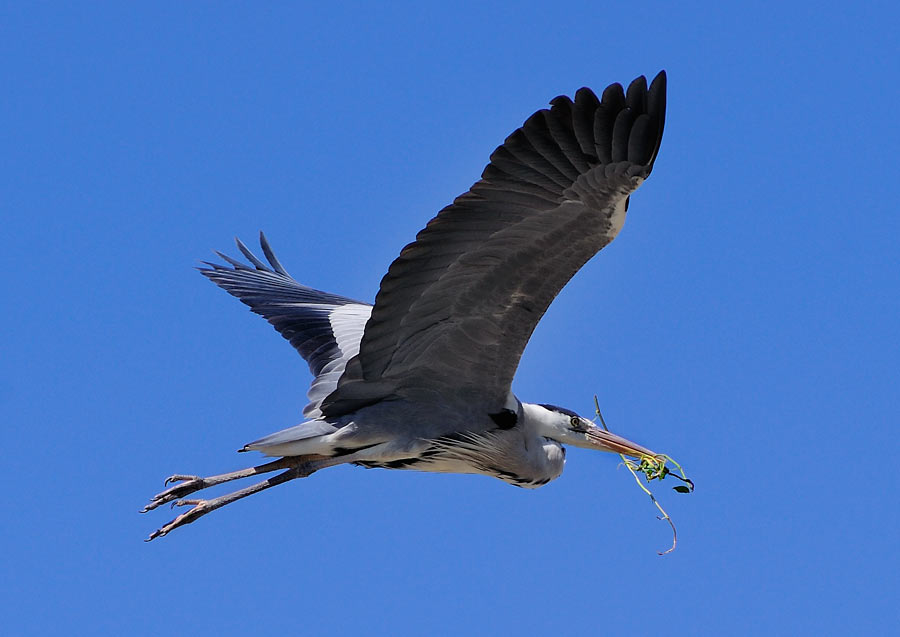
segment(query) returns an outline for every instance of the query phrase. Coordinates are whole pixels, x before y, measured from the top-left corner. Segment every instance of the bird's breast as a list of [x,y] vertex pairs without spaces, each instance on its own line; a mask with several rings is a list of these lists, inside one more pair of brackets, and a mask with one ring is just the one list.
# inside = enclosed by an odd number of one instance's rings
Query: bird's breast
[[401,469],[445,473],[478,474],[494,477],[513,485],[525,488],[537,488],[558,477],[563,471],[565,452],[561,445],[555,441],[540,437],[525,437],[521,431],[497,429],[481,433],[462,432],[425,441],[420,451],[407,457],[385,458],[358,461],[356,464],[372,468]]

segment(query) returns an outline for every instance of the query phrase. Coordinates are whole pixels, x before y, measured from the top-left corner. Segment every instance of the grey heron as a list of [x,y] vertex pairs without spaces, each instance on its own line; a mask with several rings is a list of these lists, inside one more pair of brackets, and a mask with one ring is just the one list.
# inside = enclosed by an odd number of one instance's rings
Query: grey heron
[[[286,272],[261,232],[262,261],[238,239],[236,245],[248,263],[217,253],[226,264],[209,263],[200,272],[269,321],[307,362],[313,376],[303,422],[246,444],[240,451],[257,451],[276,459],[265,464],[215,476],[174,475],[143,510],[148,511],[166,503],[191,507],[148,537],[152,540],[238,499],[334,465],[352,464],[364,467],[489,475],[519,487],[537,488],[562,474],[566,445],[619,453],[636,458],[655,455],[649,449],[614,434],[565,408],[519,401],[510,387],[524,348],[547,307],[572,276],[618,234],[624,222],[630,196],[652,172],[664,129],[666,77],[661,71],[649,86],[642,75],[625,89],[618,83],[606,87],[600,99],[588,88],[552,100],[550,108],[536,111],[495,150],[479,181],[431,220],[391,264],[372,305],[301,285]],[[210,500],[185,497],[213,485],[276,471],[274,477]]]

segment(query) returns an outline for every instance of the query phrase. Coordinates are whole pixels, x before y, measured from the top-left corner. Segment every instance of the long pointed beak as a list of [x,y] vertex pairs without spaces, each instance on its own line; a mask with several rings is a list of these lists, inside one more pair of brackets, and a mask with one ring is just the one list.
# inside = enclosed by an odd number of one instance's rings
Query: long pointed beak
[[618,453],[635,458],[638,458],[644,455],[651,456],[657,455],[650,450],[629,440],[598,427],[594,426],[585,433],[590,443],[601,450]]

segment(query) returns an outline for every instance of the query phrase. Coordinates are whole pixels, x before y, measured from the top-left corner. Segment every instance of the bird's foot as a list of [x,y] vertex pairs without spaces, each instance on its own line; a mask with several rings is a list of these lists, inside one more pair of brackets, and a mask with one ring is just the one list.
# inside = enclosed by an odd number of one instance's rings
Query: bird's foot
[[174,482],[180,482],[156,495],[155,495],[147,505],[140,512],[145,513],[154,509],[162,505],[213,485],[212,481],[206,479],[198,476],[176,474],[169,477],[164,481],[164,487]]
[[150,541],[158,537],[164,536],[173,530],[179,527],[190,523],[202,516],[218,507],[214,500],[193,499],[189,500],[176,500],[170,505],[173,507],[191,506],[192,508],[178,516],[149,535],[146,541]]
[[[293,479],[309,476],[319,469],[346,462],[344,457],[334,458],[313,455],[293,457],[286,457],[261,465],[214,476],[203,477],[177,474],[169,477],[165,482],[166,486],[173,482],[177,483],[153,497],[149,503],[143,508],[142,512],[148,512],[166,503],[172,503],[172,506],[191,506],[192,508],[152,533],[148,538],[148,541],[167,534],[176,528],[190,523],[210,512],[237,500]],[[287,468],[287,470],[273,477],[233,492],[212,499],[183,499],[184,497],[200,490],[236,480]]]

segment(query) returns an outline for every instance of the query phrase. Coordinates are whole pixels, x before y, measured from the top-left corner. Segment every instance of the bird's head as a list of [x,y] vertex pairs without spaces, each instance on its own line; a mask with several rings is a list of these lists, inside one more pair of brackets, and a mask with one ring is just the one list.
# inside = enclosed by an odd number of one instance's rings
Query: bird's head
[[623,454],[630,457],[655,456],[654,452],[598,426],[591,421],[582,417],[570,410],[552,405],[523,403],[526,420],[533,424],[538,434],[554,440],[560,443],[585,448]]

